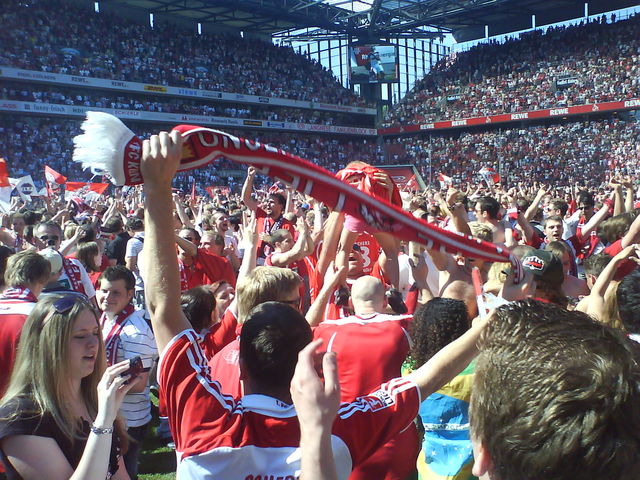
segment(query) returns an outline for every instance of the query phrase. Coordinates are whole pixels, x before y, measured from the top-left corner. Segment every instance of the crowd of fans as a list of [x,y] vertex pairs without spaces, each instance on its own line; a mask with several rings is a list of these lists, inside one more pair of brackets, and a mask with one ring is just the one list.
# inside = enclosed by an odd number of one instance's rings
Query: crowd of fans
[[368,127],[373,127],[373,118],[369,116],[322,111],[290,108],[277,108],[261,105],[206,103],[196,100],[180,98],[159,98],[141,94],[135,95],[92,90],[94,91],[56,87],[45,87],[7,82],[0,91],[0,98],[20,101],[130,110],[154,112],[174,113],[241,118],[314,124]]
[[97,13],[70,3],[61,8],[59,2],[39,0],[28,2],[13,2],[4,9],[1,16],[3,24],[13,26],[0,32],[0,43],[13,46],[0,52],[0,64],[26,69],[75,75],[185,87],[347,105],[364,105],[364,100],[342,87],[329,70],[286,47],[280,47],[264,41],[230,34],[199,34],[158,22],[153,29],[147,24],[142,25],[105,13]]
[[[579,25],[555,27],[543,31],[532,31],[500,44],[493,42],[476,46],[468,51],[452,55],[440,61],[385,117],[383,126],[391,126],[448,119],[473,117],[593,103],[640,97],[640,15],[627,20],[609,24],[604,18],[587,23],[583,21]],[[570,78],[568,85],[558,86],[555,81]]]
[[[0,452],[9,478],[40,478],[52,469],[41,456],[56,458],[56,470],[124,480],[137,478],[139,461],[152,419],[150,384],[171,429],[164,438],[177,450],[177,477],[200,478],[240,471],[240,478],[256,478],[252,472],[294,478],[298,471],[316,480],[391,480],[419,474],[451,476],[499,472],[502,480],[519,480],[525,462],[534,478],[575,479],[575,469],[589,466],[588,479],[625,478],[637,471],[640,448],[638,437],[640,306],[640,223],[637,176],[616,176],[591,187],[582,180],[568,190],[550,178],[538,186],[532,180],[486,185],[474,180],[465,186],[400,193],[390,176],[365,163],[349,164],[338,176],[369,196],[368,211],[350,207],[347,214],[291,188],[263,189],[256,183],[258,171],[250,167],[240,195],[220,191],[215,198],[171,192],[171,181],[183,153],[180,135],[152,136],[143,147],[144,186],[113,191],[108,197],[14,201],[0,231],[3,278],[0,319]],[[391,215],[389,222],[407,223],[378,200],[388,200],[411,214],[411,226],[395,234],[371,227],[370,217]],[[406,241],[429,231],[428,224],[442,227],[434,237],[443,249]],[[541,457],[540,439],[554,443],[554,454]],[[326,350],[321,378],[313,360]],[[341,203],[357,201],[362,196],[345,193]],[[320,186],[334,177],[312,179]],[[414,419],[425,434],[420,441]],[[312,189],[320,198],[332,195]]]
[[[184,150],[180,134],[157,135],[159,125],[129,124],[144,141],[140,162],[144,186],[109,190],[109,194],[15,198],[0,219],[0,348],[0,458],[9,478],[137,478],[140,453],[152,421],[151,386],[169,430],[152,432],[177,450],[177,478],[396,480],[413,476],[455,478],[599,480],[634,478],[640,463],[640,316],[640,183],[640,124],[631,113],[584,121],[401,137],[380,145],[374,140],[249,130],[228,132],[276,146],[338,173],[304,178],[295,186],[278,185],[251,166],[244,172],[228,159],[175,176]],[[41,1],[6,5],[0,40],[23,49],[0,51],[0,62],[23,68],[279,96],[356,103],[349,93],[338,88],[328,72],[286,49],[260,44],[261,58],[255,58],[256,40],[179,34],[160,24],[153,30],[74,7]],[[435,107],[464,80],[468,88],[457,102],[461,112],[505,111],[638,94],[638,20],[611,26],[601,22],[526,35],[522,43],[483,46],[440,65],[396,112],[398,122],[411,122]],[[0,121],[3,155],[11,177],[31,174],[40,186],[45,164],[74,181],[90,179],[72,160],[72,138],[79,133],[81,121],[2,115]],[[378,163],[413,163],[433,184],[401,190]],[[117,98],[52,89],[26,90],[28,99],[67,102],[120,102]],[[576,73],[579,86],[552,93],[552,76]],[[476,175],[483,166],[503,174],[499,181],[480,181]],[[2,93],[21,97],[23,90],[9,86]],[[358,190],[338,188],[336,177]],[[203,191],[210,186],[221,187],[211,196]],[[121,102],[137,108],[135,96]],[[439,173],[453,178],[438,185]],[[134,158],[126,167],[137,174]]]
[[636,175],[640,170],[640,123],[630,116],[627,121],[615,118],[597,120],[474,132],[466,132],[404,137],[387,142],[387,149],[396,151],[390,146],[401,145],[400,152],[386,158],[390,163],[407,163],[415,165],[425,178],[430,178],[436,183],[439,172],[460,181],[470,181],[482,167],[489,167],[501,172],[504,178],[510,182],[550,181],[559,186],[570,185],[579,179],[595,186],[604,180],[614,172]]

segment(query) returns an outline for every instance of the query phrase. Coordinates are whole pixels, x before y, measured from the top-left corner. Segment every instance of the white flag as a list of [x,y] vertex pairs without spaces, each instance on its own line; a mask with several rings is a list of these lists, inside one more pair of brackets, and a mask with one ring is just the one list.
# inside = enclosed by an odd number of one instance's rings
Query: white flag
[[8,178],[12,186],[18,193],[25,202],[31,202],[31,195],[37,194],[33,180],[30,174],[22,177],[14,179],[15,178]]

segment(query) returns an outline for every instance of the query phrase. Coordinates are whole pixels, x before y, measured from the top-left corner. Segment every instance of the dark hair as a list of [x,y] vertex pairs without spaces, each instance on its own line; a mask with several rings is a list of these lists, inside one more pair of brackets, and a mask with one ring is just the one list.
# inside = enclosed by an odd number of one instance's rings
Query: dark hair
[[35,225],[39,220],[42,216],[42,214],[41,213],[30,210],[24,210],[23,212],[25,223],[28,225]]
[[583,261],[583,266],[585,273],[590,275],[599,276],[604,270],[612,258],[609,254],[602,252],[601,253],[595,254],[588,257]]
[[119,217],[115,216],[108,219],[102,226],[101,230],[109,233],[113,233],[120,232],[123,228],[123,222]]
[[272,198],[284,208],[286,205],[286,198],[283,194],[279,193],[271,193],[270,195],[269,193],[269,198]]
[[632,478],[637,474],[640,455],[640,373],[631,342],[618,331],[594,320],[583,312],[569,311],[550,304],[528,300],[515,302],[498,308],[492,321],[486,326],[479,341],[480,354],[477,358],[470,405],[470,421],[472,436],[483,445],[493,462],[492,477],[501,480],[534,480],[543,479],[602,480]]
[[595,202],[593,196],[590,192],[582,190],[578,194],[576,198],[576,202],[578,206],[581,204],[590,206],[594,206]]
[[616,294],[619,316],[624,326],[629,333],[640,333],[640,271],[636,270],[624,277],[618,286]]
[[129,217],[127,220],[127,224],[126,226],[127,230],[138,231],[142,231],[144,228],[144,224],[143,220],[137,217]]
[[126,290],[133,290],[135,287],[135,277],[133,273],[126,267],[122,265],[116,265],[114,266],[110,266],[105,269],[99,277],[98,282],[102,281],[104,279],[110,282],[112,282],[120,280],[124,280],[125,284]]
[[0,245],[0,287],[4,287],[5,284],[4,277],[7,265],[8,258],[15,253],[11,248],[4,245]]
[[79,243],[95,242],[97,238],[96,231],[92,225],[88,224],[85,224],[78,227],[83,232],[78,240],[78,244]]
[[193,228],[189,227],[183,227],[179,230],[182,231],[188,231],[194,234],[196,239],[195,245],[196,244],[197,246],[200,242],[201,237],[197,230]]
[[411,325],[411,333],[412,345],[409,356],[409,362],[414,369],[419,367],[425,363],[436,353],[452,341],[464,334],[469,326],[468,313],[465,303],[461,300],[446,298],[436,297],[419,307],[414,314],[414,319]]
[[211,322],[212,314],[216,306],[215,295],[208,286],[200,286],[189,289],[181,294],[181,307],[186,317],[189,321],[196,332],[200,332],[203,329],[210,326]]
[[568,210],[568,203],[565,201],[561,199],[553,199],[549,204],[549,208],[556,210],[560,210],[561,214],[563,218],[566,214]]
[[497,219],[500,209],[500,205],[498,201],[494,198],[489,196],[481,196],[476,200],[476,204],[479,208],[482,213],[487,212],[492,219]]
[[240,337],[240,356],[243,366],[250,375],[253,382],[266,393],[272,390],[288,389],[296,366],[298,354],[312,339],[311,328],[303,316],[296,310],[290,306],[282,303],[269,301],[258,305],[252,309],[243,325]]

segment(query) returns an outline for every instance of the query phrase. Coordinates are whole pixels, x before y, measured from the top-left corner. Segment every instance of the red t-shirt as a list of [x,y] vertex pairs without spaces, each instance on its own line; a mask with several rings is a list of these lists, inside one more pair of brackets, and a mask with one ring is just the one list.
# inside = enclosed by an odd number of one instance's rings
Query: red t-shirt
[[36,305],[34,302],[17,299],[2,299],[0,302],[0,396],[4,394],[10,378],[14,364],[21,332],[27,318]]
[[[290,232],[294,240],[296,239],[296,235],[295,224],[282,216],[276,220],[271,219],[263,209],[257,207],[256,214],[257,223],[256,227],[256,231],[259,236],[263,234],[269,235],[279,229],[285,229]],[[271,247],[261,239],[259,240],[257,252],[257,258],[265,258],[271,251]]]
[[242,386],[240,381],[239,358],[239,337],[241,325],[236,328],[236,338],[229,343],[212,357],[208,361],[208,365],[210,369],[212,377],[219,383],[221,392],[231,396],[236,399],[241,397],[242,393]]
[[[393,315],[375,313],[366,315],[354,315],[338,320],[327,320],[314,329],[314,339],[323,338],[326,351],[334,351],[337,355],[341,393],[341,401],[348,402],[373,390],[379,385],[401,375],[401,367],[410,349],[410,342],[407,328],[413,317],[409,315]],[[408,476],[414,468],[419,450],[417,430],[413,424],[408,429],[383,446],[351,473],[350,480],[368,480],[372,478],[402,480]]]
[[199,247],[197,250],[197,255],[193,260],[193,264],[188,266],[180,263],[181,289],[184,291],[202,285],[208,285],[220,280],[224,280],[235,288],[236,282],[236,277],[233,269],[228,259],[211,253],[204,249]]
[[[615,274],[614,280],[619,281],[623,279],[627,275],[637,268],[637,264],[631,260],[627,259],[620,263]],[[604,253],[605,253],[613,257],[620,253],[623,249],[621,245],[622,240],[621,238],[604,249]]]
[[237,319],[231,310],[227,309],[220,322],[212,326],[210,330],[205,334],[201,345],[207,358],[210,359],[227,345],[232,342],[237,338],[236,330],[238,326]]

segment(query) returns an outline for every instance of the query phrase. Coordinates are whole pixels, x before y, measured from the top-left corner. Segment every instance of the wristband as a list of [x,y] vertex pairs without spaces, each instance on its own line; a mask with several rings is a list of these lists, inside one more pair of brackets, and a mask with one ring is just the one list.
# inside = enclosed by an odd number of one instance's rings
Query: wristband
[[104,435],[102,434],[108,435],[113,433],[114,432],[114,428],[113,426],[105,428],[95,426],[93,423],[90,426],[90,428],[91,432],[97,435]]

